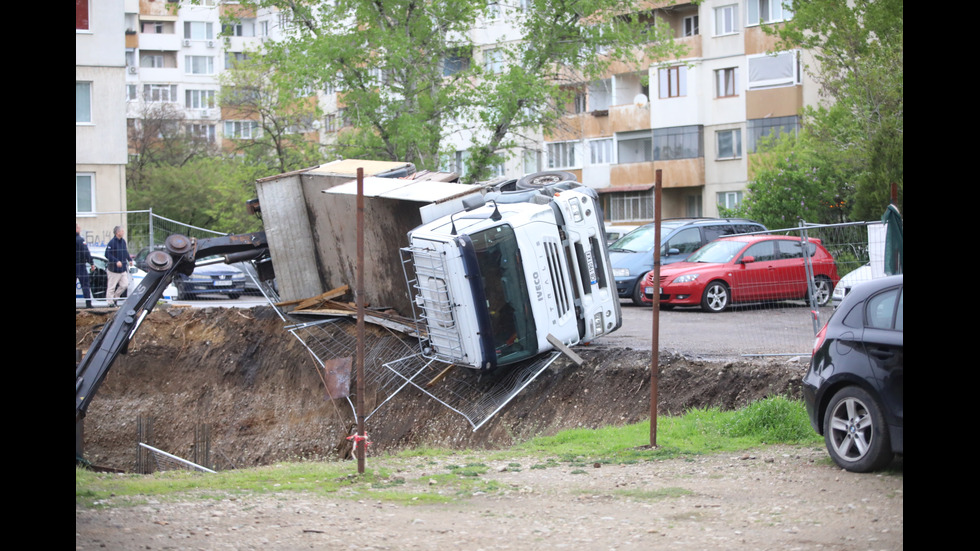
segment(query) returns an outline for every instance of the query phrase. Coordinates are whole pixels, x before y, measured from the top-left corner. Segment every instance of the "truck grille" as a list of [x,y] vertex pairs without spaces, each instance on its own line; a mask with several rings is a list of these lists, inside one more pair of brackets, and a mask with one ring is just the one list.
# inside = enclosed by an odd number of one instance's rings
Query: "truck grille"
[[[404,272],[410,293],[415,299],[412,303],[413,313],[420,336],[426,335],[432,350],[423,350],[423,356],[451,363],[464,360],[465,356],[462,349],[462,341],[454,315],[453,307],[446,281],[447,270],[445,266],[442,253],[434,249],[416,246],[401,249]],[[414,271],[415,279],[409,278]],[[414,264],[414,268],[408,267],[409,263]]]
[[549,274],[554,290],[554,298],[557,311],[559,317],[563,316],[572,309],[572,298],[570,294],[570,284],[562,268],[562,261],[560,251],[561,246],[559,242],[545,240],[544,244],[546,252]]

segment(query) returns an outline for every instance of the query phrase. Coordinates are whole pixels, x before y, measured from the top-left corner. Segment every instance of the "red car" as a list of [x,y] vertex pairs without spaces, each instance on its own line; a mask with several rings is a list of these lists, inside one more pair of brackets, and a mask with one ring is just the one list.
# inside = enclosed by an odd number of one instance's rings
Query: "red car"
[[[753,302],[809,298],[809,294],[801,238],[786,236],[732,236],[718,239],[709,243],[691,255],[686,261],[664,266],[661,270],[660,304],[668,308],[675,306],[700,306],[705,312],[722,312],[732,303]],[[812,263],[816,303],[822,307],[830,302],[833,289],[839,279],[834,260],[818,239],[809,239],[809,255]],[[653,290],[653,271],[644,279],[644,302],[651,303]]]

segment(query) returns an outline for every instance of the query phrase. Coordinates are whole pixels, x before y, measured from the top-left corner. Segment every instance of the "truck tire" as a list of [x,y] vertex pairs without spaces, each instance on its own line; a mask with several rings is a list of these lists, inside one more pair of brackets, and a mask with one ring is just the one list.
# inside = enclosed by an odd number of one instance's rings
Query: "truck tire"
[[516,186],[518,190],[540,189],[549,185],[569,180],[573,181],[577,181],[576,176],[570,172],[562,171],[545,171],[530,174],[523,177],[517,181]]

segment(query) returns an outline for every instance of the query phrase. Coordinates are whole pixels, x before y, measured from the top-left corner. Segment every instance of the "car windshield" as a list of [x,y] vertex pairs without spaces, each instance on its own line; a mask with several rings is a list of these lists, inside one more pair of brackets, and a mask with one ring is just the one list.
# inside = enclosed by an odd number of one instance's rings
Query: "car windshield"
[[[652,224],[637,229],[622,237],[610,246],[610,251],[625,252],[633,252],[650,251],[656,246],[655,235],[655,228]],[[678,225],[674,224],[661,224],[661,240],[663,241],[666,237]]]
[[725,240],[711,242],[692,254],[687,260],[689,262],[712,263],[726,263],[732,260],[744,247],[745,243],[741,241],[729,241]]

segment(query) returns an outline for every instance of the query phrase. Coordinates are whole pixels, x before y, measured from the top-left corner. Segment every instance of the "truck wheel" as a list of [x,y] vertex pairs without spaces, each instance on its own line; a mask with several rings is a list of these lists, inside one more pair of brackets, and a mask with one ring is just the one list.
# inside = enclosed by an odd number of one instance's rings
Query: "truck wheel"
[[517,181],[516,186],[518,190],[539,189],[565,180],[577,181],[576,176],[570,172],[562,171],[546,171],[529,174],[523,177]]

